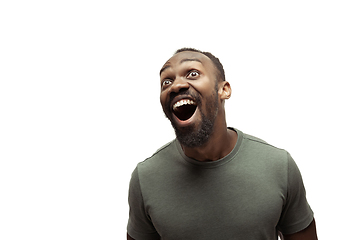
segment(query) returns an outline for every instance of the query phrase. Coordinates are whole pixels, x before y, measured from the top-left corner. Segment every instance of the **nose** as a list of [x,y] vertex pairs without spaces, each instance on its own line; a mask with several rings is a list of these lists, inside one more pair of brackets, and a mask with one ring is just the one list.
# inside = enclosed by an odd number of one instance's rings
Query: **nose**
[[177,77],[174,81],[171,87],[171,92],[176,93],[178,93],[185,90],[189,89],[190,86],[188,82],[182,78],[181,77]]

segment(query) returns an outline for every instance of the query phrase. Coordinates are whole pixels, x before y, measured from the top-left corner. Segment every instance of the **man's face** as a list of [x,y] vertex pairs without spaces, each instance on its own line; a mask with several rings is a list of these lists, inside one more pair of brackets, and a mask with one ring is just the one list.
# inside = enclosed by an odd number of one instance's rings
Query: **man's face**
[[166,62],[160,72],[160,78],[161,90],[160,99],[164,113],[171,122],[180,143],[188,147],[198,147],[206,143],[213,132],[219,104],[218,93],[218,86],[216,78],[216,69],[211,60],[206,56],[197,52],[185,51],[175,55]]

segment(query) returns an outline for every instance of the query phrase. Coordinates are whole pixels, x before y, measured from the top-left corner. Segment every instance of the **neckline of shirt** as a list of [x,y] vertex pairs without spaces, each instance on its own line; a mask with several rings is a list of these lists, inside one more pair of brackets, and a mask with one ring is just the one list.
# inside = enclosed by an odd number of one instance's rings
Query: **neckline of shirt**
[[185,155],[185,154],[181,146],[181,145],[177,139],[175,139],[176,146],[180,154],[185,161],[193,165],[204,168],[213,168],[218,167],[227,163],[231,161],[238,152],[242,144],[243,138],[243,133],[237,129],[236,128],[228,127],[230,129],[236,132],[237,134],[237,141],[235,146],[230,153],[223,158],[220,159],[215,161],[210,161],[204,162],[196,160]]

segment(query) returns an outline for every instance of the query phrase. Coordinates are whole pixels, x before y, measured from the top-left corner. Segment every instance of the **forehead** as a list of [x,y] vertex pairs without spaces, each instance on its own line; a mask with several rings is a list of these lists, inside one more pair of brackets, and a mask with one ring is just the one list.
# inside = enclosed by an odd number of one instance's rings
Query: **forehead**
[[176,54],[167,61],[163,66],[162,70],[164,70],[168,68],[174,67],[181,64],[185,62],[195,62],[200,63],[206,68],[214,68],[212,64],[212,62],[210,58],[203,54],[198,52],[186,51],[184,51]]

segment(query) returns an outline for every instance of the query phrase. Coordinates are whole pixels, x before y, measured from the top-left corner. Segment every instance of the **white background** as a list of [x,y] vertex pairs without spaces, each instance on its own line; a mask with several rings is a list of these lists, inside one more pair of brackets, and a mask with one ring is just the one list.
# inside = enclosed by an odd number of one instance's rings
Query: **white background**
[[127,194],[130,176],[137,163],[148,157],[158,148],[174,137],[171,125],[165,118],[159,103],[159,70],[177,48],[192,47],[211,52],[220,59],[233,89],[233,96],[226,104],[228,125],[260,138],[291,153],[302,172],[310,203],[315,213],[319,239],[354,239],[358,237],[359,213],[359,140],[360,20],[359,1],[340,0],[336,1],[184,1],[15,1],[0,2],[0,232],[0,239],[125,239],[128,213]]

